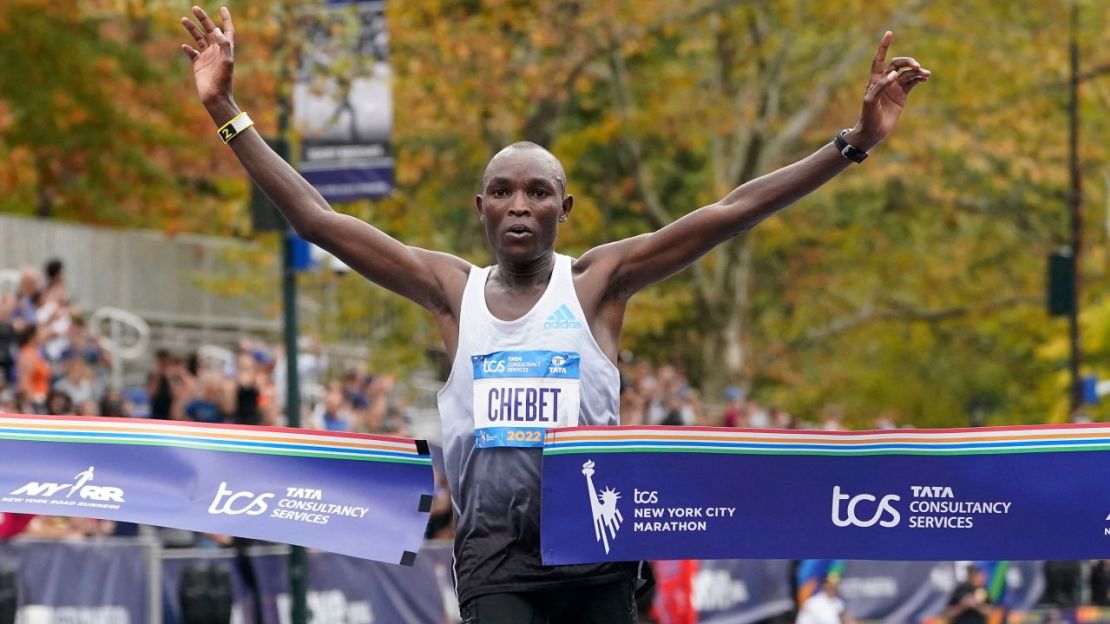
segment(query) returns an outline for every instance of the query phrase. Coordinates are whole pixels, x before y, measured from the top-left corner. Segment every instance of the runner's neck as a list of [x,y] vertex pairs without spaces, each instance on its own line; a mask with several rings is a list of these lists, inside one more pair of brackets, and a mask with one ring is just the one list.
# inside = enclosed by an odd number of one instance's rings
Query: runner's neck
[[531,291],[537,288],[544,289],[550,281],[555,265],[555,256],[553,252],[549,252],[532,260],[520,262],[499,258],[497,263],[490,275],[490,279],[508,291]]

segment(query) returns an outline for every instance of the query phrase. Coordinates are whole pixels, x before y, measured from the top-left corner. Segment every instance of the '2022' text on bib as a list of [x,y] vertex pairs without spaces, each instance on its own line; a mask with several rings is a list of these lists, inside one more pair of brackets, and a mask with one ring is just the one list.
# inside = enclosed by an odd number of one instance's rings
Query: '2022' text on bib
[[580,354],[575,352],[531,350],[527,351],[501,351],[472,357],[473,373],[473,405],[475,444],[478,448],[503,447],[542,447],[545,429],[577,426],[579,419],[580,385]]

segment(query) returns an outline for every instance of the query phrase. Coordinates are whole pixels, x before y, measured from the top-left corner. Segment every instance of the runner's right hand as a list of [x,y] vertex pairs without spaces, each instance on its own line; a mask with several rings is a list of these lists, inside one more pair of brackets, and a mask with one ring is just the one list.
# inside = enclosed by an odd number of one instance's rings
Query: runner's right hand
[[199,98],[206,104],[224,99],[231,100],[234,42],[234,28],[229,10],[225,6],[220,9],[222,28],[217,26],[202,8],[194,6],[191,11],[200,25],[187,17],[181,18],[181,23],[194,39],[196,48],[183,43],[182,50],[192,62],[195,83]]

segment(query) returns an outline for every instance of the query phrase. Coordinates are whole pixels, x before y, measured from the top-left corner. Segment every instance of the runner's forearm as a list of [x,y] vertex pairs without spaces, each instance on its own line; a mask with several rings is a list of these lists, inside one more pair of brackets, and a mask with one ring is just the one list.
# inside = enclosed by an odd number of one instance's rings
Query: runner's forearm
[[[232,139],[228,144],[248,174],[269,198],[302,238],[312,241],[318,238],[320,217],[331,212],[331,208],[323,198],[298,172],[268,146],[254,126]],[[218,128],[239,114],[240,110],[233,100],[225,98],[204,104]]]
[[[749,229],[773,214],[787,207],[815,190],[853,164],[840,154],[833,143],[829,143],[802,160],[750,181],[735,189],[719,202],[721,206],[734,209],[736,220],[735,232]],[[854,136],[850,132],[845,138],[849,143],[866,150],[872,146],[861,140],[853,144]]]

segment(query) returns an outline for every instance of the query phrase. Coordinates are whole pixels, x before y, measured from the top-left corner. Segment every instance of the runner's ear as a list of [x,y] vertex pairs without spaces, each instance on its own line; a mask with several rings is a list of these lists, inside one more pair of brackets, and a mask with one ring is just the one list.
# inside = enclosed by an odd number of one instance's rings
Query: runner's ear
[[573,195],[566,195],[563,200],[562,205],[562,212],[559,218],[559,222],[565,222],[569,216],[573,206]]

